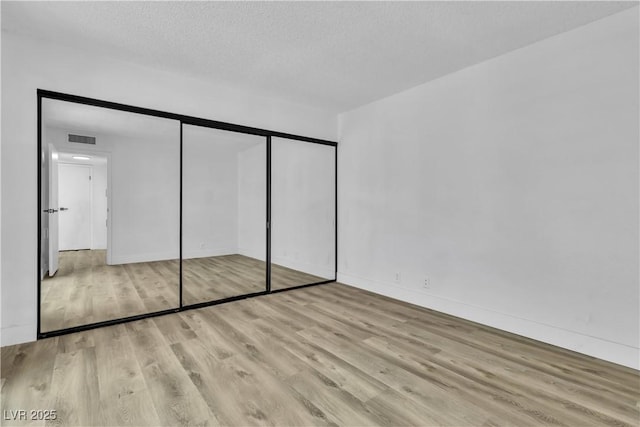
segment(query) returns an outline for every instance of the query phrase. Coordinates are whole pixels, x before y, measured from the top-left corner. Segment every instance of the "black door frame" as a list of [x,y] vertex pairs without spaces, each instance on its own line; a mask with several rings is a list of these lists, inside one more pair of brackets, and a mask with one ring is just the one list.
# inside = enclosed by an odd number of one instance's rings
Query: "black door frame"
[[[337,280],[338,243],[337,220],[337,194],[338,186],[337,182],[338,142],[292,134],[189,116],[102,100],[41,89],[37,89],[37,205],[38,209],[37,222],[37,338],[41,339],[56,336],[153,317],[240,300],[253,297],[330,283]],[[175,308],[81,325],[51,331],[41,332],[41,285],[40,268],[42,244],[41,220],[42,204],[41,196],[42,190],[42,172],[40,167],[42,147],[42,99],[50,99],[164,118],[178,121],[180,126],[180,151],[179,240],[180,267],[179,272],[179,305]],[[183,130],[185,124],[266,137],[266,222],[265,226],[266,238],[266,286],[264,291],[229,297],[223,299],[187,305],[183,305],[182,210]],[[335,186],[334,193],[335,217],[334,221],[335,267],[333,279],[276,290],[271,290],[271,149],[273,136],[303,142],[325,145],[334,147]]]

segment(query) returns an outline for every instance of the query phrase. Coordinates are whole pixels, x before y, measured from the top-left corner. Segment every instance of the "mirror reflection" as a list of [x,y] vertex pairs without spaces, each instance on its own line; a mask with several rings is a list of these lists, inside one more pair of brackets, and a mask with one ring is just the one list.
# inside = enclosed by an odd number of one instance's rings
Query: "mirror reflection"
[[272,165],[271,170],[272,181],[271,200],[272,218],[271,241],[271,289],[276,290],[331,280],[335,279],[335,147],[290,140],[281,138],[273,138],[271,154]]
[[179,155],[179,122],[171,120],[49,99],[42,99],[41,204],[41,328],[44,332],[175,308],[179,306],[179,204],[180,184]]
[[188,305],[266,291],[266,138],[264,137],[189,125],[183,125],[183,241],[183,304]]

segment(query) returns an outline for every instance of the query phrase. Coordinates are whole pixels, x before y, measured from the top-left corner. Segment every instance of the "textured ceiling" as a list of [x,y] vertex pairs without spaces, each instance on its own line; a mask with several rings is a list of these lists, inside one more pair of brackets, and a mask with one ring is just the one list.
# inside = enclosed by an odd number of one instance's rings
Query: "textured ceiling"
[[186,72],[200,77],[215,79],[273,96],[341,112],[409,88],[452,72],[631,7],[637,6],[638,2],[483,2],[479,1],[463,2],[14,2],[2,1],[2,30],[24,34],[164,69]]

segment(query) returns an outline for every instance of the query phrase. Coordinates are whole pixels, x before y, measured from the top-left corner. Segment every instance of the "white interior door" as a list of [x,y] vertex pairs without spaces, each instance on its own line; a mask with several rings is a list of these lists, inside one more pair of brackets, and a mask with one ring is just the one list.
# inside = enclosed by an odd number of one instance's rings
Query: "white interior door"
[[58,186],[58,152],[52,144],[49,144],[50,148],[50,166],[49,189],[49,207],[55,211],[49,214],[49,275],[52,276],[57,272],[59,263],[58,261],[59,249],[58,223],[59,219]]
[[59,173],[58,190],[59,213],[59,250],[69,250],[90,249],[91,243],[91,166],[59,163],[58,167]]
[[49,182],[50,178],[49,173],[49,165],[50,161],[49,146],[43,143],[41,157],[41,195],[40,193],[41,209],[40,216],[41,222],[41,235],[40,266],[40,278],[43,280],[49,269],[49,258],[48,254],[49,246],[49,207]]

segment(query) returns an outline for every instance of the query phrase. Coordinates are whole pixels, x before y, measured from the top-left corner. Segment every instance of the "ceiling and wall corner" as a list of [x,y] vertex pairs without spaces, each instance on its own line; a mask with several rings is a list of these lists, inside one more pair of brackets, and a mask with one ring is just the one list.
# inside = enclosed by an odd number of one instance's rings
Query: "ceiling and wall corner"
[[97,54],[238,86],[250,91],[330,110],[336,114],[410,88],[458,70],[634,6],[638,2],[537,2],[164,2],[24,2],[2,1],[2,31],[30,36]]
[[[2,304],[1,308],[2,346],[35,339],[36,298],[36,196],[36,126],[35,88],[42,88],[201,117],[335,140],[338,114],[406,90],[539,41],[638,5],[632,2],[250,2],[2,2],[2,105],[12,107],[2,109]],[[357,152],[350,160],[355,164],[362,161]]]

